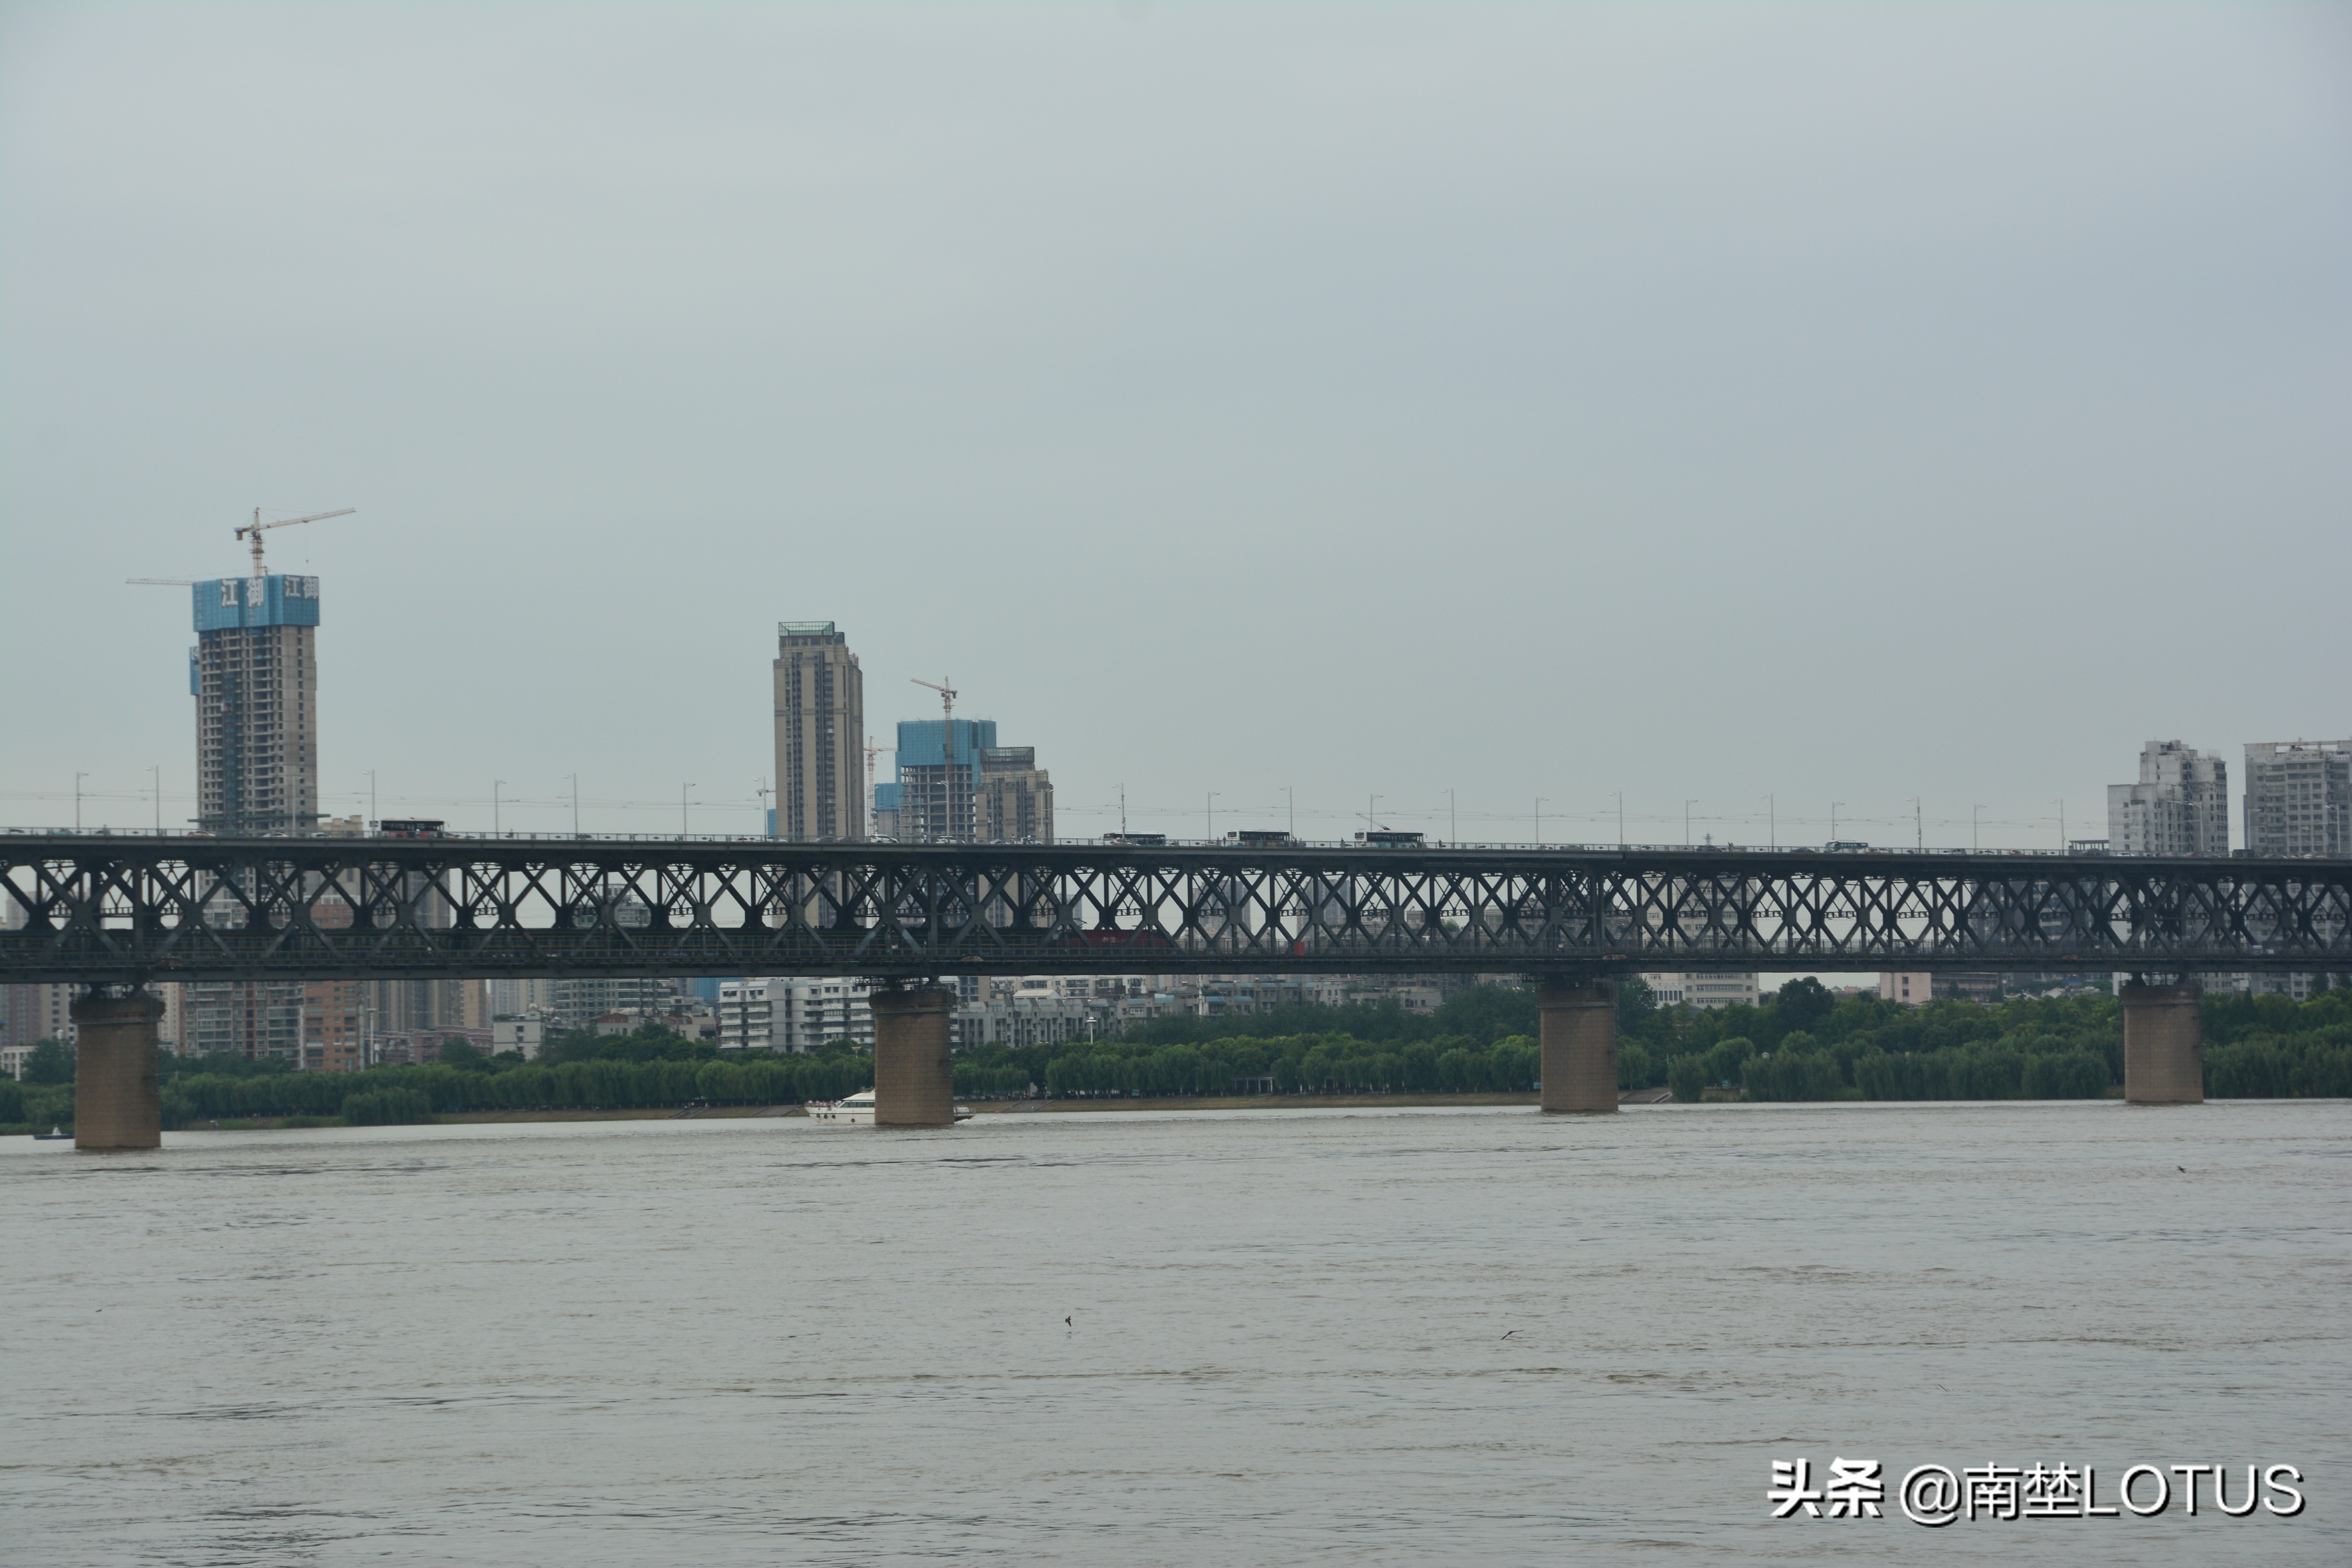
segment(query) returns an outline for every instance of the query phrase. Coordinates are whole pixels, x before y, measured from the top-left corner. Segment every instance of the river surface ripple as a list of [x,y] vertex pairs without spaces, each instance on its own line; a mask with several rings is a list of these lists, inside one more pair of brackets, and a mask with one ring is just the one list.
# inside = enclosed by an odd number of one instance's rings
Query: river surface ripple
[[[1448,1563],[1884,1561],[2342,1563],[2352,1560],[2352,1107],[2307,1101],[2150,1110],[2092,1104],[1654,1108],[1589,1120],[1502,1110],[984,1116],[951,1132],[875,1132],[769,1119],[172,1134],[162,1156],[89,1157],[17,1139],[0,1151],[5,1193],[5,1500],[11,1559],[38,1564]],[[2042,1520],[1924,1530],[1900,1518],[1771,1521],[1764,1497],[1774,1458],[1878,1458],[1893,1479],[1913,1465],[2054,1464],[2296,1463],[2311,1500],[2304,1517]]]

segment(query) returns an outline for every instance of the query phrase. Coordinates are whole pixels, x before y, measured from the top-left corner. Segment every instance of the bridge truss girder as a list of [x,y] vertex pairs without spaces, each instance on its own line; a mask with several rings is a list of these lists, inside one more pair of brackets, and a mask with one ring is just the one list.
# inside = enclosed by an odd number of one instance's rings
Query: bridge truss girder
[[779,842],[149,838],[61,835],[0,841],[0,983],[751,974],[1160,973],[1843,969],[2238,971],[2352,971],[2352,861],[1689,850],[1235,849],[1134,847],[805,845]]

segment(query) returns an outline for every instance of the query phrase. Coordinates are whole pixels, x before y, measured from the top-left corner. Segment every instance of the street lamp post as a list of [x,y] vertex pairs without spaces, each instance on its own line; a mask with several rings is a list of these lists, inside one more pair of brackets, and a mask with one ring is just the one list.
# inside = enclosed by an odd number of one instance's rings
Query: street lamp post
[[493,795],[494,816],[494,837],[501,833],[500,800],[499,792],[505,781],[495,779]]
[[1831,843],[1838,843],[1837,812],[1845,803],[1832,801],[1831,808]]
[[580,836],[580,819],[578,784],[578,776],[575,773],[565,776],[572,784],[572,798],[574,835],[575,838]]
[[681,784],[681,837],[686,837],[689,834],[688,822],[688,793],[695,784],[691,783]]
[[1219,792],[1210,791],[1206,793],[1204,807],[1208,841],[1213,843],[1215,839],[1213,826],[1213,802]]
[[81,782],[89,775],[87,772],[76,772],[75,776],[75,830],[79,832],[82,829]]
[[1971,847],[1972,852],[1980,851],[1980,813],[1983,808],[1981,804],[1972,805]]
[[1549,798],[1538,796],[1534,799],[1534,842],[1538,847],[1542,843],[1540,818],[1540,807]]
[[1690,808],[1696,804],[1696,797],[1686,797],[1685,801],[1685,847],[1692,846],[1691,817]]

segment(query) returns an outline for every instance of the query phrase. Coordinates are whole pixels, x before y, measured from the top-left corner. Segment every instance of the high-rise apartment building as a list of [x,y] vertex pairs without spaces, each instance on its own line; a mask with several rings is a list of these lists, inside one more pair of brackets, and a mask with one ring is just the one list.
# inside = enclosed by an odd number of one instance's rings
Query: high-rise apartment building
[[[320,599],[318,577],[271,574],[203,581],[191,585],[196,645],[190,652],[189,685],[196,704],[197,826],[226,837],[310,833],[318,826],[318,684],[315,641]],[[276,1058],[301,1063],[306,1009],[305,987],[298,983],[205,983],[187,986],[181,1047],[194,1051],[226,1050],[249,1058]]]
[[2226,762],[2216,752],[2197,752],[2179,741],[2149,741],[2141,752],[2138,783],[2108,786],[2108,853],[2116,855],[2228,855],[2230,845]]
[[856,977],[834,976],[822,978],[754,977],[720,982],[718,1004],[718,1044],[721,1049],[757,1049],[807,1053],[843,1039],[870,1049],[873,1040],[869,982]]
[[556,979],[548,984],[552,1013],[567,1029],[592,1026],[598,1016],[611,1013],[660,1014],[677,1005],[680,983],[668,977],[599,976]]
[[266,835],[307,830],[318,821],[317,679],[315,637],[320,617],[318,577],[270,574],[211,580],[193,584],[194,627],[198,641],[190,657],[190,688],[197,704],[198,826],[225,835]]
[[898,725],[897,764],[898,778],[897,837],[902,842],[971,841],[974,837],[974,796],[982,752],[996,747],[996,725],[992,720],[903,721]]
[[306,986],[300,983],[206,982],[187,984],[182,1049],[194,1054],[226,1052],[250,1059],[280,1059],[299,1065],[306,1015]]
[[2248,852],[2259,856],[2352,857],[2352,740],[2342,741],[2250,743],[2245,748],[2244,834]]
[[1022,843],[1051,843],[1054,837],[1052,785],[1047,772],[1035,766],[1034,747],[988,747],[979,751],[974,801],[974,837],[981,842]]
[[779,622],[779,651],[773,666],[776,837],[799,841],[855,840],[866,837],[865,786],[862,761],[865,729],[861,668],[834,621]]

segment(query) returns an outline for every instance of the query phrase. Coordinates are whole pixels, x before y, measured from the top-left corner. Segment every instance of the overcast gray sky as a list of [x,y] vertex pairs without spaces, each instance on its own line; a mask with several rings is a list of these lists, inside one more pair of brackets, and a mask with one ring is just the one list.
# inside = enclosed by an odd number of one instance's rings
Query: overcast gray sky
[[1486,838],[1558,838],[1634,840],[1725,839],[1822,841],[1835,801],[1844,837],[1931,843],[2038,845],[2103,830],[2104,793],[2155,735],[2211,747],[2352,732],[2352,35],[2340,6],[1128,6],[1023,7],[8,6],[0,11],[0,506],[6,592],[0,821],[68,822],[80,771],[89,822],[145,823],[151,763],[171,821],[194,810],[186,595],[123,578],[235,573],[248,509],[360,514],[273,535],[272,565],[321,576],[322,787],[330,808],[422,812],[487,828],[497,779],[509,827],[567,827],[575,772],[594,828],[661,831],[691,782],[697,829],[751,829],[771,756],[769,666],[778,618],[835,618],[864,661],[870,729],[937,711],[910,677],[940,678],[1053,771],[1065,837],[1101,832],[1125,784],[1131,826],[1189,833],[1285,820],[1318,837],[1383,821]]

